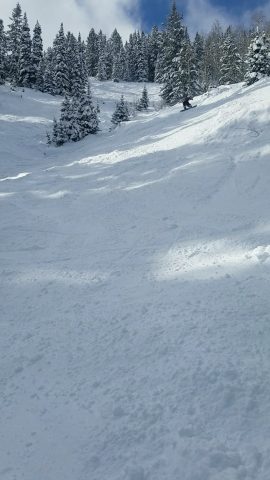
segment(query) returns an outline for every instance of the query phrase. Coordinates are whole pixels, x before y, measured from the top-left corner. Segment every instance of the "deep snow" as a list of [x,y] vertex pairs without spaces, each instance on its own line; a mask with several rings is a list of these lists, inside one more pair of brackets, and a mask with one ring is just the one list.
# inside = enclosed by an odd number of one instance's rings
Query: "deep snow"
[[[109,121],[114,102],[123,91],[131,102],[141,91],[142,85],[93,82],[93,91],[101,106],[103,132],[75,144],[69,144],[57,149],[46,145],[45,133],[59,108],[60,99],[27,90],[11,93],[7,87],[0,87],[1,319],[0,354],[0,479],[8,480],[269,480],[270,476],[270,198],[270,147],[269,143],[270,81],[263,80],[248,88],[238,85],[221,87],[195,99],[196,109],[180,114],[181,105],[140,115],[109,133]],[[158,86],[149,86],[151,100],[158,106]]]

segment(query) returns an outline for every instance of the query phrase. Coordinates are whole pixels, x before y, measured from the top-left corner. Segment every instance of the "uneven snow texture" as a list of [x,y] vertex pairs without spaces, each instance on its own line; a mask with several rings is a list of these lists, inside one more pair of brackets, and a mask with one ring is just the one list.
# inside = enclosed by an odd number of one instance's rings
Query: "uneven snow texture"
[[[269,480],[270,474],[270,149],[269,141],[270,81],[263,80],[248,88],[241,85],[221,87],[196,99],[197,109],[180,113],[181,105],[140,115],[110,133],[109,119],[121,92],[131,101],[140,96],[142,85],[92,82],[94,97],[100,100],[103,131],[76,144],[68,144],[58,149],[45,144],[45,133],[58,109],[61,99],[29,91],[10,92],[7,87],[0,87],[0,169],[1,246],[0,427],[0,479],[8,480]],[[158,105],[158,86],[149,86],[150,100]]]

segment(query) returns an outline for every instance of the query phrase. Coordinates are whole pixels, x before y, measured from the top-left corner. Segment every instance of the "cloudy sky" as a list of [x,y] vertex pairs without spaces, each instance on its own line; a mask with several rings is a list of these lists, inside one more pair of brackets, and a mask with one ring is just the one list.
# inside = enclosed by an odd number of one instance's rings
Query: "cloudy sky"
[[[92,26],[97,30],[101,29],[109,35],[115,26],[126,39],[130,32],[137,28],[142,28],[146,30],[155,23],[159,25],[163,22],[167,15],[171,0],[19,0],[23,10],[27,12],[30,25],[32,29],[36,20],[39,20],[43,28],[43,35],[46,45],[51,43],[62,21],[66,31],[70,30],[75,33],[81,32],[84,38]],[[177,0],[178,7],[184,14],[184,19],[191,32],[208,30],[215,19],[219,19],[222,24],[247,22],[251,12],[259,8],[270,16],[270,0]],[[0,13],[6,25],[12,9],[17,2],[10,0],[0,0]]]

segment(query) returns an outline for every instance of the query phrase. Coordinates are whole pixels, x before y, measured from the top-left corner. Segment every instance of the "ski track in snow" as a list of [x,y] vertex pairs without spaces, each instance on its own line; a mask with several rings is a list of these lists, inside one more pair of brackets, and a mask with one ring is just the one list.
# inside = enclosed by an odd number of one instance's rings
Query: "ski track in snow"
[[[129,101],[134,101],[142,90],[142,85],[102,83],[92,80],[92,90],[101,107],[103,132],[78,143],[57,148],[47,147],[45,133],[62,100],[29,90],[10,92],[7,87],[0,87],[0,192],[1,226],[0,261],[1,266],[0,407],[0,479],[6,480],[270,480],[270,306],[269,291],[270,245],[269,190],[270,178],[269,115],[270,81],[263,80],[248,88],[238,85],[220,87],[194,100],[198,107],[180,115],[181,106],[150,111],[110,132],[109,121],[115,102],[123,91]],[[152,106],[159,107],[158,85],[148,85]]]

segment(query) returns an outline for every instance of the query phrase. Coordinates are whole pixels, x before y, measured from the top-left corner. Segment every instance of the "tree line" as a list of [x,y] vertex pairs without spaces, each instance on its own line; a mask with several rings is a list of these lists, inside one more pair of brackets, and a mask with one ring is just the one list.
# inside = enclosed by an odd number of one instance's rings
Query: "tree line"
[[[101,80],[148,82],[157,82],[163,85],[161,94],[166,103],[172,104],[177,102],[186,91],[193,95],[206,91],[210,87],[242,81],[255,68],[250,57],[254,56],[254,42],[256,43],[259,56],[269,57],[269,42],[270,22],[258,15],[250,29],[230,26],[224,31],[216,21],[208,34],[197,33],[193,41],[190,38],[187,27],[183,24],[183,18],[173,3],[170,13],[162,31],[155,25],[149,33],[136,31],[129,36],[129,40],[124,43],[116,28],[109,38],[102,31],[96,32],[92,27],[86,40],[82,40],[81,35],[76,36],[70,32],[65,33],[62,23],[52,45],[44,51],[43,47],[41,25],[37,22],[31,35],[26,13],[23,14],[19,2],[11,12],[10,23],[5,31],[2,19],[0,22],[0,84],[10,80],[11,85],[34,88],[55,95],[71,94],[85,88],[88,75]],[[261,67],[262,74],[268,67]]]

